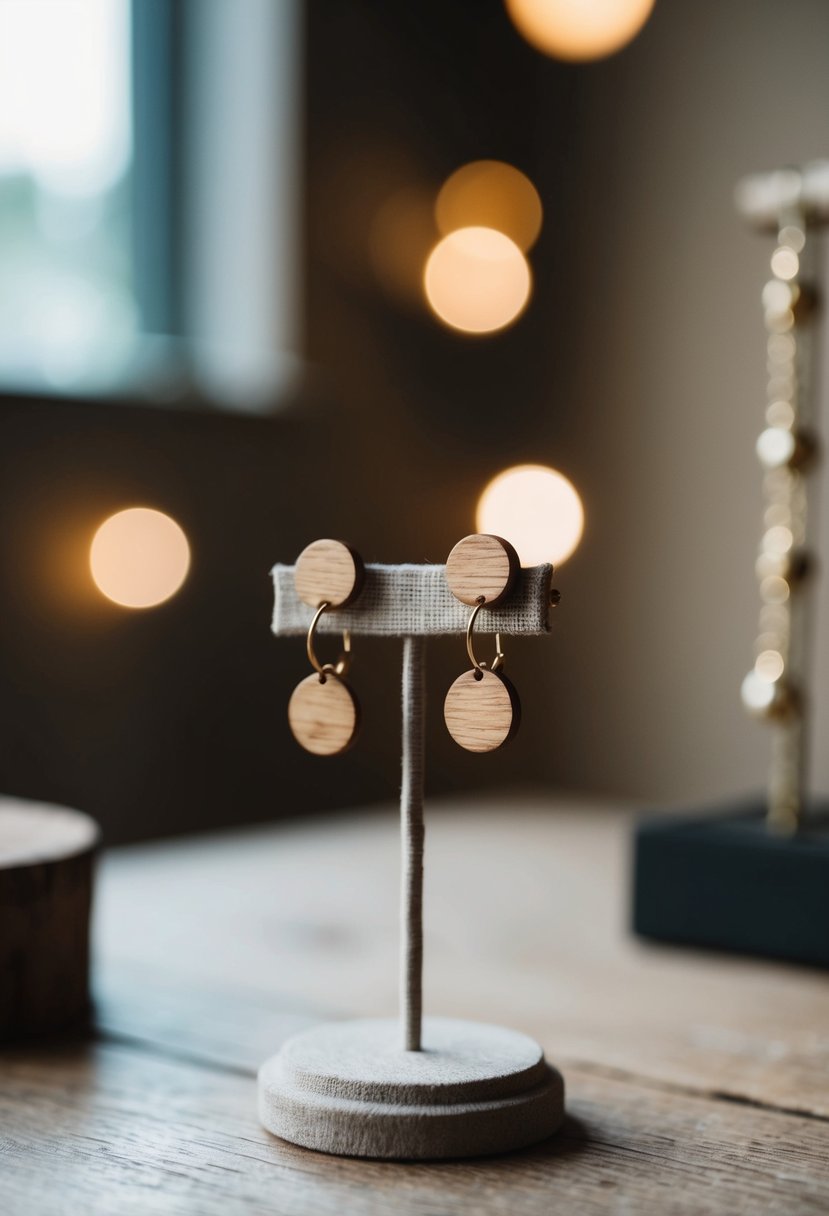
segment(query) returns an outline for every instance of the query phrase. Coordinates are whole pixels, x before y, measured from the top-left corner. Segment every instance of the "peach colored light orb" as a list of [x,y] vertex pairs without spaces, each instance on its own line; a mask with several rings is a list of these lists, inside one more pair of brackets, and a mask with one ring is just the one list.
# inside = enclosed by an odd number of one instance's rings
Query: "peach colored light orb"
[[437,317],[450,327],[469,333],[484,334],[502,329],[516,320],[527,304],[531,290],[531,274],[526,258],[515,242],[501,232],[483,226],[472,226],[453,231],[439,241],[430,254],[424,272],[424,287],[427,300]]
[[135,507],[120,511],[107,518],[97,529],[90,548],[90,567],[93,580],[104,596],[121,606],[139,609],[152,607],[165,601],[177,592],[186,578],[190,563],[190,548],[184,532],[176,521],[164,513],[151,508]]
[[497,160],[480,160],[465,164],[453,172],[441,188],[435,204],[435,216],[438,228],[443,235],[464,227],[481,226],[494,229],[505,234],[524,252],[530,249],[540,233],[543,215],[541,202],[537,190],[528,177],[512,165]]
[[574,486],[563,474],[547,466],[527,464],[509,468],[496,475],[483,490],[478,503],[476,520],[478,532],[495,534],[511,542],[518,552],[522,567],[550,562],[556,565],[570,557],[579,544],[584,528],[584,511],[580,497]]
[[652,11],[655,0],[505,0],[506,9],[517,29],[536,49],[555,58],[572,61],[586,61],[603,58],[620,50],[638,34]]

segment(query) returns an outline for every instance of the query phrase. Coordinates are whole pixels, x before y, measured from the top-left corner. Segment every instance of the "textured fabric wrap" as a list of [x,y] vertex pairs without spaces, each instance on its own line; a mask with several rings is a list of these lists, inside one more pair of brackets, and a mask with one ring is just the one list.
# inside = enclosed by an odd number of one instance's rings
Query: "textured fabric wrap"
[[[336,633],[346,628],[357,635],[398,636],[431,636],[465,632],[471,609],[454,598],[447,586],[443,565],[371,565],[366,566],[365,584],[358,599],[350,607],[322,614],[318,628],[320,633]],[[476,622],[476,633],[533,636],[550,632],[550,590],[553,567],[546,564],[521,570],[512,595],[494,610],[482,609]],[[296,596],[292,566],[277,564],[272,571],[275,594],[272,631],[281,636],[305,634],[314,612]]]

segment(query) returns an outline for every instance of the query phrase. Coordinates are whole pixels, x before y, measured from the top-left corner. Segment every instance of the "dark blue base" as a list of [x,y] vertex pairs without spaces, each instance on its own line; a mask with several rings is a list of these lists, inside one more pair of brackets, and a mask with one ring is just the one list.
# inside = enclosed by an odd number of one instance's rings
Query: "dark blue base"
[[816,807],[807,827],[792,838],[768,832],[764,823],[764,805],[758,798],[702,815],[665,815],[640,822],[635,833],[633,910],[633,930],[642,937],[829,967],[829,806]]

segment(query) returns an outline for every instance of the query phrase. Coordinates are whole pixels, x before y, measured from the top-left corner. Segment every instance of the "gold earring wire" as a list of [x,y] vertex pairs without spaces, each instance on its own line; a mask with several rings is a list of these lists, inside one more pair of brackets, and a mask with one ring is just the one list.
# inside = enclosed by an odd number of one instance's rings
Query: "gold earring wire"
[[315,670],[322,676],[332,674],[341,677],[347,674],[351,661],[351,645],[350,634],[348,630],[343,630],[343,651],[336,664],[328,663],[321,664],[316,656],[314,648],[314,638],[318,623],[323,614],[331,605],[327,602],[322,602],[317,609],[310,624],[306,642],[306,650],[309,661]]
[[[487,664],[478,661],[474,653],[473,640],[474,625],[479,612],[486,602],[484,596],[479,596],[469,619],[466,634],[466,646],[469,659],[476,671],[481,672],[487,669]],[[496,644],[496,657],[490,669],[493,673],[503,666],[505,656],[501,649],[500,633],[496,632],[495,636]]]

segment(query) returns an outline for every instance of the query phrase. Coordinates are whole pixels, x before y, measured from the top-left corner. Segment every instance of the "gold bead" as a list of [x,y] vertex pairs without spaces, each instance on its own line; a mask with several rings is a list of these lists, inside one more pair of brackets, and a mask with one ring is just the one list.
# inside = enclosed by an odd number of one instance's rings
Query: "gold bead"
[[744,679],[741,688],[741,695],[744,707],[750,715],[758,719],[767,721],[782,720],[796,716],[799,699],[794,689],[782,677],[775,680],[768,680],[758,673],[755,668]]
[[770,263],[772,272],[777,278],[788,282],[796,278],[800,268],[800,261],[798,255],[790,246],[780,245],[773,252]]
[[812,284],[801,284],[797,286],[797,293],[792,305],[793,314],[796,322],[800,324],[808,319],[818,310],[821,301],[818,289]]
[[796,417],[794,407],[790,401],[783,399],[775,399],[768,404],[766,411],[766,421],[770,427],[779,427],[790,428],[794,425]]
[[764,308],[768,313],[778,313],[794,307],[798,297],[798,289],[796,285],[775,278],[768,281],[763,288],[761,297]]
[[782,246],[787,246],[796,253],[800,253],[803,249],[805,245],[806,239],[804,228],[798,225],[789,224],[781,227],[778,238],[778,244]]
[[802,470],[814,459],[818,449],[817,438],[813,433],[802,429],[794,430],[781,426],[770,426],[765,429],[758,438],[756,446],[757,455],[764,468],[774,470],[784,468]]
[[790,308],[779,310],[773,310],[767,309],[765,312],[765,323],[768,330],[773,333],[785,333],[793,328],[795,321],[795,315],[794,310]]
[[785,604],[788,600],[790,595],[790,588],[788,583],[782,576],[771,574],[762,577],[760,584],[760,595],[764,604],[777,606]]

